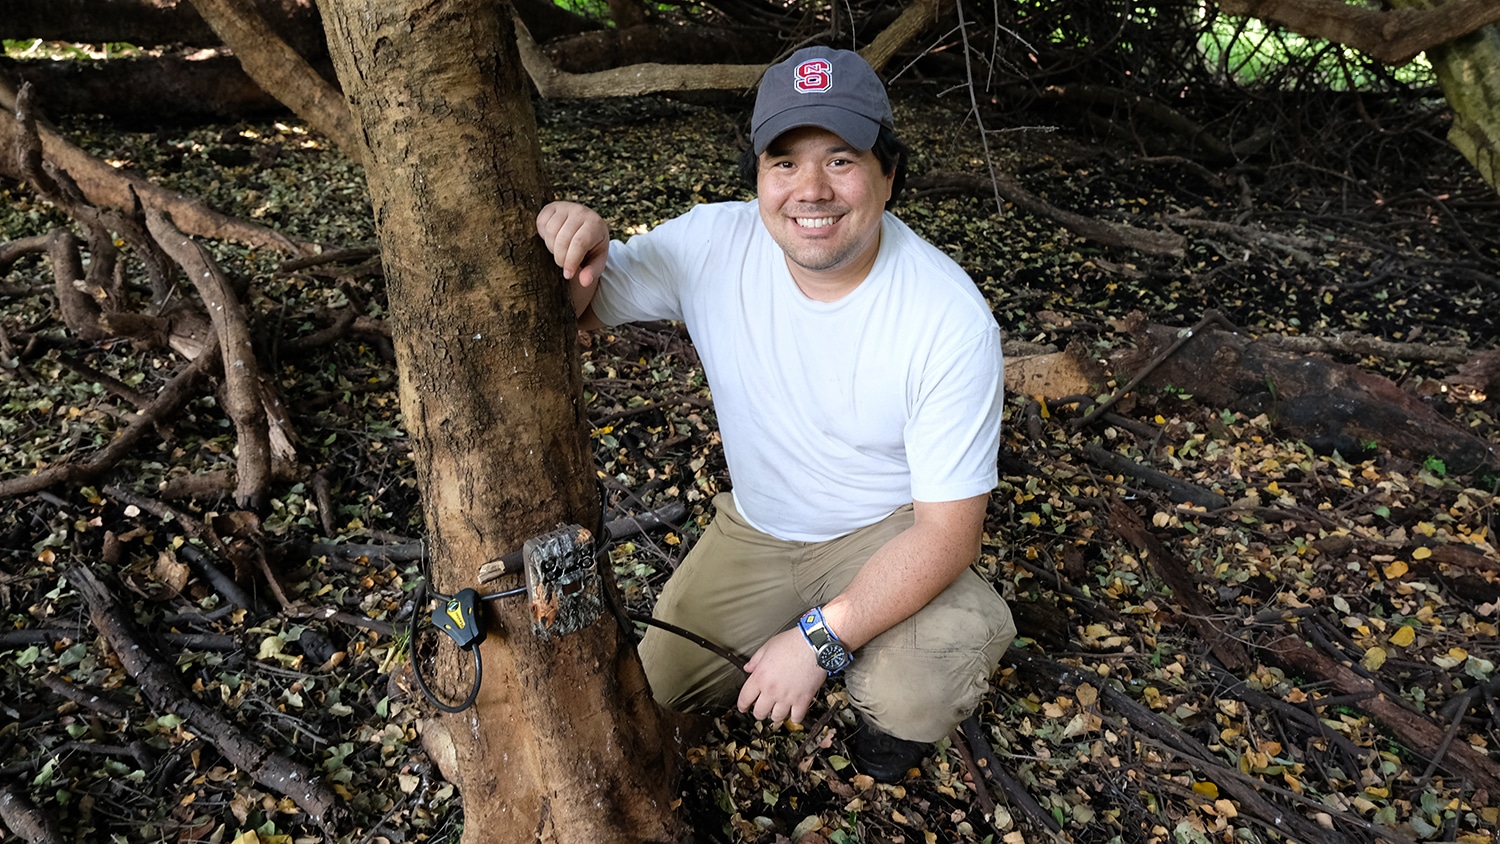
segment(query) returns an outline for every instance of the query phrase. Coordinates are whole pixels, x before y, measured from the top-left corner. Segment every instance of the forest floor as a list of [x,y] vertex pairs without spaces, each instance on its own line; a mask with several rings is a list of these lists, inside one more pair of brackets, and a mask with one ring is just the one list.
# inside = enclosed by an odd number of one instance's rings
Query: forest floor
[[[1000,487],[992,498],[980,567],[1013,605],[1021,630],[978,716],[996,783],[972,775],[965,742],[944,740],[902,784],[878,785],[851,769],[844,742],[853,721],[842,686],[831,684],[804,726],[775,727],[726,713],[687,755],[679,810],[704,842],[924,842],[1493,841],[1500,818],[1499,556],[1495,551],[1496,474],[1460,475],[1429,455],[1393,453],[1370,441],[1346,456],[1283,437],[1270,415],[1206,405],[1173,387],[1134,394],[1103,421],[1078,425],[1087,403],[1049,407],[1024,394],[1009,398]],[[289,352],[351,308],[376,321],[385,314],[379,265],[358,262],[282,271],[283,256],[211,242],[213,254],[243,288],[263,363],[291,410],[300,468],[276,487],[259,527],[295,612],[279,608],[261,584],[243,608],[209,574],[223,561],[203,530],[235,509],[221,475],[233,466],[234,430],[212,394],[197,399],[102,479],[0,500],[0,786],[18,790],[72,842],[292,842],[325,840],[304,810],[236,769],[194,723],[154,705],[95,630],[71,569],[81,567],[118,576],[131,617],[205,707],[324,775],[350,814],[331,837],[350,844],[458,841],[463,800],[422,751],[418,726],[430,709],[412,687],[401,634],[422,563],[407,552],[423,529],[387,344],[374,332]],[[1051,222],[948,185],[935,174],[986,174],[976,128],[957,102],[911,93],[896,102],[917,188],[896,212],[971,272],[1011,342],[1082,349],[1103,362],[1132,341],[1114,327],[1133,310],[1158,323],[1191,326],[1214,308],[1248,335],[1329,336],[1345,331],[1457,349],[1495,349],[1500,200],[1442,140],[1443,114],[1435,105],[1344,123],[1342,133],[1284,139],[1261,160],[1203,167],[1146,135],[1105,140],[1046,126],[1078,115],[1025,113],[991,137],[998,163],[1034,194],[1077,214],[1186,235],[1182,257],[1100,247]],[[648,325],[582,336],[592,438],[612,517],[685,505],[680,522],[620,540],[609,556],[631,608],[644,610],[712,515],[707,502],[728,484],[707,389],[692,348],[673,325]],[[69,338],[59,318],[45,259],[23,258],[0,283],[0,325],[8,341],[0,374],[0,482],[96,453],[134,413],[127,396],[152,397],[183,364],[171,352]],[[73,119],[62,130],[90,151],[227,211],[335,249],[374,243],[359,170],[285,121],[137,132]],[[650,99],[540,108],[543,147],[560,195],[594,205],[618,232],[642,231],[698,202],[749,198],[732,174],[744,113]],[[1451,363],[1343,356],[1418,395],[1454,426],[1499,444],[1495,401],[1454,381]],[[1221,509],[1176,504],[1163,492],[1091,461],[1093,445],[1223,497]],[[15,185],[0,185],[0,242],[71,223]]]

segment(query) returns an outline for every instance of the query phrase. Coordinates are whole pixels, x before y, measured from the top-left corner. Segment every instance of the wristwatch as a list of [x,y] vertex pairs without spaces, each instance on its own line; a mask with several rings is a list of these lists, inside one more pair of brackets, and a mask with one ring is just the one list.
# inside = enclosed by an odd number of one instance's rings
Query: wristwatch
[[853,660],[852,655],[841,640],[829,629],[825,621],[820,607],[812,607],[798,619],[798,625],[806,640],[815,652],[817,664],[826,671],[829,676],[833,676],[843,671]]

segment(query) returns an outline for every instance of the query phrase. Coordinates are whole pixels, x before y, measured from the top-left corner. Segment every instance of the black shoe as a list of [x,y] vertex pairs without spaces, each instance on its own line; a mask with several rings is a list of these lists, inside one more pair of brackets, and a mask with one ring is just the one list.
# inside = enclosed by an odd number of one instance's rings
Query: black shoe
[[903,780],[910,769],[916,766],[932,747],[932,743],[904,740],[882,732],[867,724],[863,724],[860,730],[850,739],[849,748],[855,765],[859,771],[882,783],[894,783]]

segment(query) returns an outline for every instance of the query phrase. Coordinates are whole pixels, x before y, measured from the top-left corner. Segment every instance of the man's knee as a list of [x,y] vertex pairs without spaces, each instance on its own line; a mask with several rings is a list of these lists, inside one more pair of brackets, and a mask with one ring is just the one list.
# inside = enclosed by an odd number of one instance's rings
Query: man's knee
[[935,741],[943,737],[978,707],[989,687],[988,681],[1017,632],[1008,607],[987,583],[980,581],[981,591],[968,584],[969,594],[949,596],[947,601],[938,601],[859,650],[847,681],[852,700],[876,728],[899,738],[917,741]]

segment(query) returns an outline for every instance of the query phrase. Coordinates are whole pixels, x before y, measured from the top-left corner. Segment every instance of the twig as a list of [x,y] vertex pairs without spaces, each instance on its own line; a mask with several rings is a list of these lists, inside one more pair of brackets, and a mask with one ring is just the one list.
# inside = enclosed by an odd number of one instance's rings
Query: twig
[[819,717],[815,722],[807,727],[808,738],[802,742],[788,758],[788,763],[793,767],[797,767],[803,758],[813,751],[819,742],[822,731],[831,721],[847,704],[842,697],[835,699]]
[[1012,802],[1019,807],[1040,826],[1054,833],[1061,833],[1061,826],[1023,787],[1005,772],[989,743],[982,735],[977,716],[970,716],[961,723],[960,729],[986,775],[997,784]]
[[280,264],[276,270],[276,275],[286,275],[297,271],[333,263],[345,263],[363,260],[380,254],[379,246],[362,246],[327,251],[317,254],[291,259]]
[[990,176],[996,206],[997,218],[1004,218],[1004,201],[1002,197],[994,159],[988,143],[988,137],[978,103],[972,67],[972,62],[963,2],[957,2],[955,6],[958,18],[958,29],[961,38],[971,113],[975,119]]
[[992,821],[995,815],[996,805],[988,787],[985,783],[985,777],[969,748],[962,729],[955,729],[950,738],[950,743],[959,755],[964,767],[969,773],[982,816]]
[[114,718],[120,718],[127,714],[126,708],[118,703],[82,689],[60,676],[51,673],[43,675],[42,682],[51,691],[84,708]]

